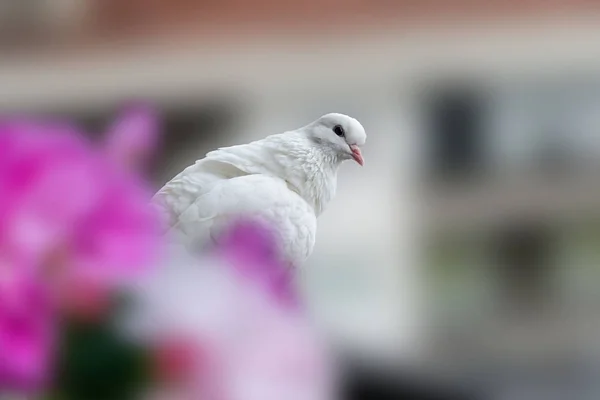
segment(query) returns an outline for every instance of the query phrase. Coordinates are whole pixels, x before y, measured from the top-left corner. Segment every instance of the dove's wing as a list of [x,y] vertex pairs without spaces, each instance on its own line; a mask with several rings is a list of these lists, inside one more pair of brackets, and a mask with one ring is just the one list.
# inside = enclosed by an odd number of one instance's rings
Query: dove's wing
[[268,141],[262,140],[243,145],[239,145],[220,149],[210,152],[205,157],[185,169],[161,188],[152,201],[161,206],[165,214],[165,218],[169,226],[173,226],[178,220],[180,215],[201,196],[211,191],[216,183],[222,181],[252,174],[265,174],[277,176],[277,171],[270,170],[275,166],[272,154],[267,150],[265,145]]
[[156,194],[153,199],[153,203],[159,207],[164,216],[166,227],[169,229],[178,223],[180,217],[198,198],[203,196],[210,192],[220,181],[242,176],[248,174],[229,164],[211,160],[205,158],[188,167],[163,186]]
[[[311,253],[315,242],[316,226],[316,217],[314,211],[308,203],[294,191],[290,190],[286,181],[270,174],[262,174],[264,163],[247,163],[249,156],[243,157],[233,152],[222,151],[213,153],[184,170],[163,187],[155,196],[154,202],[162,207],[167,217],[170,233],[194,248],[198,248],[217,237],[220,230],[231,218],[242,215],[251,215],[263,218],[275,226],[285,252],[292,261],[302,262]],[[250,170],[251,167],[262,170]]]
[[284,247],[285,252],[293,261],[303,261],[311,252],[315,242],[316,224],[316,218],[313,211],[303,199],[294,192],[289,190],[285,182],[279,178],[263,175],[247,175],[228,179],[222,180],[212,186],[211,190],[198,197],[178,218],[172,229],[183,235],[188,243],[195,248],[199,245],[208,241],[214,241],[217,237],[224,224],[228,223],[231,219],[241,215],[250,215],[263,218],[276,228],[276,233]]

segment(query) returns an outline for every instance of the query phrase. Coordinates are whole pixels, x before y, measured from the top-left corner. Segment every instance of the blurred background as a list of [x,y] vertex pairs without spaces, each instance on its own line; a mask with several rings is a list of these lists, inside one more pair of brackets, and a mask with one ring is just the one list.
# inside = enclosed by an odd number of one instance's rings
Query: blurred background
[[246,142],[301,126],[328,112],[344,112],[360,120],[368,132],[364,169],[348,164],[341,169],[337,197],[320,220],[316,249],[301,277],[315,319],[346,359],[346,398],[532,399],[596,399],[600,398],[600,167],[600,3],[592,1],[328,0],[295,2],[263,0],[0,0],[0,112],[53,115],[74,118],[93,132],[101,132],[117,108],[128,100],[143,99],[157,104],[164,118],[165,137],[152,171],[157,188],[212,148]]

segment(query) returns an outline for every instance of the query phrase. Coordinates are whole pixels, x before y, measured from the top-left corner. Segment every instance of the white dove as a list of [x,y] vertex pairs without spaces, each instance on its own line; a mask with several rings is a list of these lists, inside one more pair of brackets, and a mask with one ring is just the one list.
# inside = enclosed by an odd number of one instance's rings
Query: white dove
[[337,182],[337,171],[342,162],[353,159],[362,166],[364,162],[360,148],[366,141],[366,134],[362,125],[355,119],[339,113],[330,113],[299,129],[269,136],[263,139],[246,144],[223,148],[210,152],[202,159],[182,171],[157,192],[152,201],[166,212],[170,233],[175,235],[193,250],[204,244],[217,240],[220,229],[234,217],[249,216],[262,218],[274,227],[285,258],[293,265],[301,265],[312,252],[315,242],[317,224],[316,220],[335,195]]

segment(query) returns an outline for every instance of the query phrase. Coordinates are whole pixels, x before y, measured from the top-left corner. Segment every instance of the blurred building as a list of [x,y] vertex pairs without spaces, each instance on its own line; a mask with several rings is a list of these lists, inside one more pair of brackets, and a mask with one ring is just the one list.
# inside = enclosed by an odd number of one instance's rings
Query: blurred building
[[422,368],[483,390],[486,398],[597,399],[600,356],[600,186],[596,184],[600,161],[600,28],[597,4],[591,1],[399,1],[329,0],[320,2],[145,0],[19,0],[1,2],[0,111],[72,115],[97,132],[121,102],[141,98],[157,102],[164,114],[166,136],[153,173],[157,186],[212,148],[247,141],[300,126],[332,110],[349,114],[363,122],[369,136],[365,150],[366,167],[343,166],[337,197],[320,221],[317,249],[303,275],[315,314],[336,340],[353,357],[400,367]]

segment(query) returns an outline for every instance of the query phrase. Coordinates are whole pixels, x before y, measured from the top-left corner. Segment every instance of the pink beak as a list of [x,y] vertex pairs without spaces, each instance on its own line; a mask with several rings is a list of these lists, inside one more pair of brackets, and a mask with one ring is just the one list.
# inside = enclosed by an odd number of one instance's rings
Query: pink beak
[[355,161],[360,165],[362,166],[364,165],[364,161],[360,148],[355,144],[349,145],[349,146],[352,152],[352,156]]

